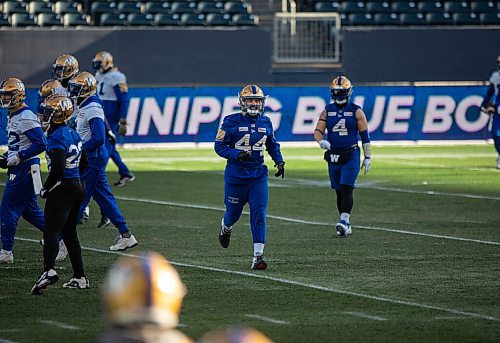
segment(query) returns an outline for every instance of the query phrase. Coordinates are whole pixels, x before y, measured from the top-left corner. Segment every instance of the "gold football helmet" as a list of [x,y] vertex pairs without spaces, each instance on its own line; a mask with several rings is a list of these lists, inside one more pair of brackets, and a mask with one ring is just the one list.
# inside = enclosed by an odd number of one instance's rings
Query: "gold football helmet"
[[53,78],[63,83],[64,83],[74,77],[79,71],[79,64],[76,58],[72,55],[67,54],[63,54],[55,59],[54,64],[53,62],[52,68]]
[[252,328],[245,328],[231,327],[224,330],[212,330],[207,333],[201,338],[200,343],[274,343],[262,333]]
[[[245,115],[256,116],[260,115],[264,110],[266,97],[260,87],[254,84],[249,84],[244,87],[238,94],[240,107],[243,114]],[[251,101],[249,104],[249,100],[258,100],[256,101]]]
[[66,122],[73,114],[74,110],[73,102],[67,97],[63,95],[55,94],[48,96],[40,106],[42,114],[42,125],[47,128],[51,123],[58,124],[62,124]]
[[92,61],[92,68],[97,71],[104,72],[114,67],[113,61],[113,57],[109,52],[105,51],[101,51],[97,53]]
[[62,87],[61,84],[58,80],[52,79],[46,79],[42,84],[38,92],[38,94],[40,97],[42,101],[49,96],[53,94],[54,94],[54,90],[59,87]]
[[0,107],[10,109],[17,107],[23,103],[26,97],[25,84],[19,79],[11,77],[3,80],[0,84]]
[[167,328],[175,328],[178,324],[178,319],[183,299],[186,292],[185,287],[173,266],[160,254],[153,252],[146,252],[142,256],[134,257],[121,257],[107,274],[103,288],[104,303],[107,314],[112,324],[120,326],[128,326],[146,324],[152,324]]
[[346,107],[347,103],[352,92],[352,84],[348,78],[344,76],[341,76],[334,78],[329,87],[331,94],[332,99],[335,104],[340,107]]
[[97,86],[97,82],[95,78],[91,73],[87,72],[79,72],[75,77],[70,80],[68,84],[68,88],[69,96],[73,99],[80,101],[96,93]]

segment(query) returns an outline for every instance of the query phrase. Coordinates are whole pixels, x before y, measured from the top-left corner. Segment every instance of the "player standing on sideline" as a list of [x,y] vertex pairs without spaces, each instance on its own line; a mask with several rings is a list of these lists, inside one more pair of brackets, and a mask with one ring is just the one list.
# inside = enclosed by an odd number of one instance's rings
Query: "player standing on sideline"
[[228,160],[225,170],[225,201],[226,210],[222,220],[219,241],[223,248],[228,248],[230,241],[230,236],[232,232],[232,225],[237,222],[241,215],[244,206],[248,201],[250,208],[250,224],[253,238],[254,252],[251,269],[262,270],[268,268],[263,256],[266,239],[266,213],[268,201],[268,169],[264,162],[264,150],[266,149],[273,160],[278,170],[275,176],[284,178],[285,171],[283,158],[280,151],[280,146],[275,139],[272,124],[269,118],[263,114],[265,106],[265,96],[262,90],[256,85],[246,85],[239,94],[240,112],[225,117],[223,123],[216,136],[214,148],[218,155]]
[[82,172],[81,177],[85,185],[85,197],[82,203],[79,216],[81,218],[84,210],[92,196],[101,209],[119,231],[120,235],[117,240],[115,245],[110,246],[110,250],[115,251],[135,247],[138,243],[135,237],[131,234],[123,216],[110,189],[107,179],[106,170],[106,166],[109,158],[105,143],[106,138],[105,133],[104,114],[101,102],[96,93],[97,82],[93,75],[87,72],[81,72],[74,77],[69,83],[68,88],[71,98],[75,100],[78,107],[77,122],[77,132],[83,140],[83,145],[88,161],[88,167]]
[[481,111],[491,116],[492,116],[492,125],[491,132],[497,154],[496,164],[496,168],[500,170],[500,100],[500,56],[498,56],[496,61],[497,65],[497,70],[492,73],[489,80],[490,83],[488,87],[487,92],[481,104]]
[[40,169],[40,159],[36,156],[45,151],[47,142],[37,117],[25,103],[26,94],[23,82],[16,78],[11,77],[3,80],[0,84],[0,107],[8,110],[8,122],[7,126],[8,142],[8,154],[0,159],[0,167],[8,169],[7,173],[8,179],[3,194],[0,210],[1,232],[2,249],[0,251],[0,263],[14,263],[13,253],[14,239],[18,221],[21,216],[41,231],[44,231],[44,215],[37,203],[37,194],[41,188]]
[[[113,63],[113,56],[108,52],[102,51],[97,53],[92,61],[92,67],[96,72],[95,77],[98,83],[98,95],[103,103],[103,107],[106,118],[115,137],[126,135],[127,121],[126,119],[129,101],[128,96],[128,89],[126,76],[115,67]],[[119,169],[120,179],[113,184],[116,186],[124,186],[128,183],[134,181],[135,177],[122,160],[120,155],[116,149],[115,144],[110,144],[109,148],[110,152],[110,157]]]
[[[328,170],[331,184],[331,188],[335,190],[337,197],[337,206],[340,216],[340,220],[336,225],[336,233],[340,238],[351,234],[350,215],[353,205],[353,191],[360,168],[360,153],[358,145],[358,133],[361,138],[364,154],[364,159],[362,164],[365,169],[364,174],[369,173],[371,158],[371,146],[366,115],[359,106],[349,101],[352,90],[352,83],[344,76],[339,76],[332,81],[329,88],[333,102],[327,106],[320,115],[314,134],[314,138],[322,149],[326,150],[324,157],[328,164]],[[323,139],[325,130],[328,129],[327,140]]]
[[181,332],[175,329],[179,323],[179,316],[186,289],[177,272],[167,260],[161,255],[153,252],[147,252],[139,256],[129,257],[122,257],[115,263],[106,276],[102,292],[106,317],[111,326],[94,343],[122,343],[126,342],[143,343],[188,343],[193,341]]
[[48,141],[46,155],[49,174],[40,192],[40,196],[46,199],[45,207],[44,256],[44,271],[31,290],[32,294],[38,295],[43,293],[46,287],[58,281],[59,277],[54,269],[58,247],[58,236],[62,235],[68,251],[73,270],[73,275],[69,282],[63,284],[63,288],[73,288],[80,289],[89,288],[89,282],[84,273],[81,249],[76,230],[77,218],[84,195],[84,191],[79,177],[79,168],[83,147],[81,139],[75,131],[67,126],[66,122],[72,115],[74,110],[72,101],[64,95],[51,95],[41,104],[42,122],[46,130]]

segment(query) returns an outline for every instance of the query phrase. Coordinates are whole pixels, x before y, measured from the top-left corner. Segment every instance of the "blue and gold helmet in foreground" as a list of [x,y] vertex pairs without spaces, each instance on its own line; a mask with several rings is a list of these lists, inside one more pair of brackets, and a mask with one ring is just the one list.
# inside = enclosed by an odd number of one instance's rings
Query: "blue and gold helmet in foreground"
[[230,327],[224,330],[214,330],[207,333],[200,339],[199,343],[273,343],[270,339],[263,334],[261,332],[251,328]]
[[104,303],[108,318],[112,324],[119,326],[130,326],[148,324],[156,325],[166,328],[176,328],[183,299],[186,293],[185,287],[173,266],[160,254],[153,252],[146,252],[140,256],[134,257],[121,257],[107,274],[103,288]]
[[95,94],[97,89],[97,82],[95,78],[91,73],[85,71],[79,73],[73,78],[69,81],[68,86],[68,90],[70,98],[78,100],[81,100]]
[[12,109],[22,104],[26,97],[25,85],[19,78],[10,77],[3,80],[0,84],[0,108]]
[[79,64],[76,58],[72,55],[67,54],[63,54],[56,58],[52,66],[52,70],[53,78],[57,80],[62,83],[66,82],[75,76],[79,71]]
[[67,97],[63,95],[58,94],[49,95],[40,105],[42,126],[47,127],[52,123],[57,124],[62,124],[66,122],[72,115],[74,111],[73,101]]
[[344,76],[339,76],[334,79],[331,83],[329,87],[331,93],[331,97],[333,101],[337,106],[342,107],[346,106],[350,96],[352,92],[352,84],[348,78]]
[[[256,116],[260,115],[264,111],[265,105],[266,96],[260,87],[254,84],[246,85],[238,94],[239,102],[241,110],[244,115]],[[254,101],[249,102],[249,100],[258,100]]]
[[114,67],[113,61],[113,57],[110,52],[105,51],[101,51],[97,53],[92,61],[92,68],[97,71],[104,72]]

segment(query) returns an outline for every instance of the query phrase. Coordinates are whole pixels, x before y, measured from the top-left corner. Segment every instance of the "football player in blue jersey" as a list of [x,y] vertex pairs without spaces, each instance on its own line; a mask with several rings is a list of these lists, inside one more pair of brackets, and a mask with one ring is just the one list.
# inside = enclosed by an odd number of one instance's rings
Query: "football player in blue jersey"
[[[321,113],[315,129],[314,136],[320,147],[326,150],[324,157],[327,162],[331,188],[335,190],[337,197],[337,208],[341,218],[336,225],[336,233],[338,237],[345,237],[352,233],[350,222],[350,214],[353,207],[353,191],[360,168],[360,150],[358,146],[358,134],[361,139],[364,153],[364,159],[362,163],[365,175],[369,172],[371,160],[371,146],[366,115],[359,106],[349,101],[352,91],[352,84],[346,76],[338,76],[331,82],[330,87],[332,101]],[[325,130],[329,131],[325,140],[324,136]]]
[[99,98],[96,94],[97,82],[94,76],[87,72],[81,72],[74,77],[69,83],[68,88],[71,98],[75,100],[78,107],[77,122],[77,132],[83,140],[83,145],[88,161],[88,167],[82,171],[81,177],[85,185],[85,197],[82,203],[79,216],[81,219],[84,209],[92,197],[97,203],[106,216],[110,219],[114,226],[118,228],[120,235],[114,245],[109,247],[111,251],[122,250],[134,247],[138,244],[136,238],[131,234],[124,218],[110,189],[106,173],[106,166],[109,158],[108,151],[105,145],[106,138],[105,133],[104,114],[102,104]]
[[[96,72],[95,77],[98,83],[98,97],[102,100],[105,116],[115,137],[125,136],[127,127],[127,121],[126,119],[129,101],[128,96],[128,89],[126,76],[115,67],[113,61],[113,57],[108,51],[101,51],[97,53],[92,61],[92,67]],[[120,179],[113,184],[116,186],[124,186],[128,183],[134,181],[135,177],[122,160],[120,155],[116,149],[115,144],[109,144],[110,157],[117,166],[119,171]]]
[[500,56],[498,56],[496,61],[497,65],[497,70],[492,73],[489,80],[490,84],[488,86],[487,92],[485,96],[481,105],[481,111],[491,116],[492,118],[492,125],[491,132],[497,154],[496,164],[496,168],[500,170]]
[[37,203],[37,194],[41,188],[40,169],[40,159],[36,156],[45,151],[47,142],[37,117],[25,103],[26,94],[23,82],[19,79],[10,77],[0,82],[0,107],[8,110],[8,122],[7,126],[8,142],[8,150],[7,157],[1,160],[0,167],[7,168],[7,182],[3,194],[0,210],[1,232],[2,249],[0,251],[0,263],[14,263],[13,253],[14,239],[18,221],[21,216],[41,231],[44,231],[44,215]]
[[49,174],[40,192],[41,197],[47,199],[45,205],[44,258],[44,271],[31,290],[32,294],[38,295],[43,293],[46,287],[58,281],[59,277],[55,269],[56,256],[58,252],[58,236],[62,234],[72,265],[73,275],[69,282],[63,284],[63,288],[73,288],[80,289],[89,288],[89,282],[84,273],[81,249],[76,230],[77,218],[84,195],[83,187],[80,180],[79,167],[83,149],[82,140],[75,131],[66,125],[66,121],[72,116],[74,109],[72,101],[64,95],[49,95],[41,105],[42,121],[45,128],[48,140],[46,156]]
[[222,219],[219,240],[221,246],[226,249],[229,245],[232,227],[240,217],[244,206],[248,201],[250,208],[250,223],[253,239],[254,252],[251,269],[262,270],[268,268],[263,256],[266,239],[266,213],[268,201],[268,170],[264,162],[264,150],[268,151],[278,170],[275,176],[284,178],[285,172],[285,163],[280,151],[280,146],[274,136],[271,120],[263,114],[265,106],[266,97],[261,89],[256,85],[246,85],[239,94],[240,112],[226,116],[216,136],[214,147],[217,154],[227,160],[225,171],[225,202],[226,210]]

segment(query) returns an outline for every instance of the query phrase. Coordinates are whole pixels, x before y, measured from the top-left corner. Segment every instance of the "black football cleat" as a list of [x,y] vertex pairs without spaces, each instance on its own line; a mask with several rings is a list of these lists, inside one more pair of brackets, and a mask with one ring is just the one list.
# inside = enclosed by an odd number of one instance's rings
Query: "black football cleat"
[[229,244],[230,244],[230,238],[232,230],[232,227],[229,227],[225,226],[223,220],[222,220],[221,224],[221,228],[219,236],[219,240],[220,244],[223,248],[228,248]]
[[264,259],[263,256],[264,255],[257,255],[253,257],[251,269],[254,270],[264,270],[267,268],[267,264]]
[[52,269],[49,270],[44,272],[40,277],[33,287],[32,286],[31,293],[34,295],[39,295],[43,294],[45,290],[48,286],[53,284],[57,282],[59,278],[58,274]]
[[110,220],[107,216],[103,215],[101,215],[101,219],[98,225],[97,224],[97,228],[104,228],[110,225],[111,221]]

